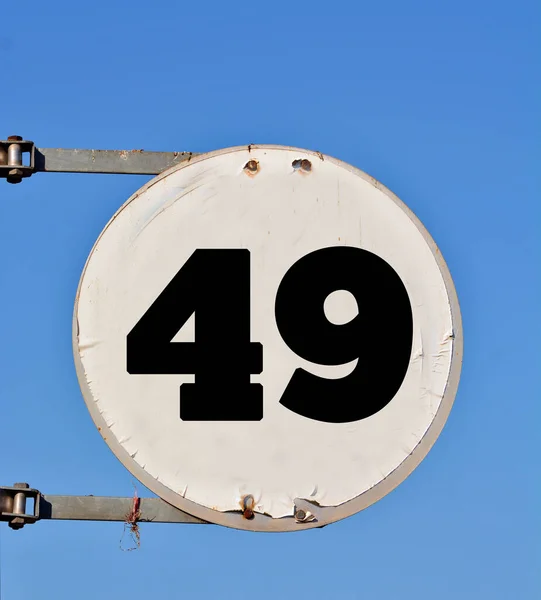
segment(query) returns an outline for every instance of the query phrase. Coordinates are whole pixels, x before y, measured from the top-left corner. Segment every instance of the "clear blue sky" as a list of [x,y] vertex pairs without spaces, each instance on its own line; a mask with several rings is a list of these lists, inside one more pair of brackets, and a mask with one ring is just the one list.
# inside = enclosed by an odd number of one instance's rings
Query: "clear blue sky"
[[[541,11],[537,2],[489,0],[344,2],[118,2],[37,2],[3,3],[0,19],[1,92],[0,97],[0,137],[18,133],[44,147],[206,151],[250,142],[287,144],[320,150],[365,170],[396,192],[419,216],[442,249],[457,286],[464,319],[465,359],[459,393],[445,430],[426,460],[396,491],[362,513],[322,530],[295,534],[254,534],[206,526],[143,525],[142,546],[138,552],[120,552],[121,524],[41,522],[17,532],[0,527],[2,596],[5,600],[125,598],[319,598],[528,600],[541,597],[540,390],[540,123]],[[25,480],[45,493],[131,495],[133,479],[103,443],[88,414],[74,372],[71,345],[71,318],[76,287],[86,256],[109,217],[148,177],[38,174],[16,187],[0,181],[0,393],[1,485]]]

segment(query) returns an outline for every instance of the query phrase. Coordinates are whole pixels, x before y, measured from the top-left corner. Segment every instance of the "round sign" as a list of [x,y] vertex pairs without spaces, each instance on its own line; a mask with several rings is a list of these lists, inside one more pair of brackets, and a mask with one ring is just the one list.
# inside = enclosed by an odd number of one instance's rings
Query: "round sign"
[[73,340],[78,378],[91,415],[107,444],[136,478],[167,502],[206,521],[243,529],[263,531],[291,531],[323,526],[362,510],[392,490],[420,463],[441,431],[453,403],[458,384],[462,354],[462,333],[458,302],[450,274],[437,247],[419,221],[399,199],[373,178],[342,162],[316,152],[276,146],[253,146],[221,150],[193,158],[161,174],[135,193],[108,223],[90,254],[80,282],[75,305]]

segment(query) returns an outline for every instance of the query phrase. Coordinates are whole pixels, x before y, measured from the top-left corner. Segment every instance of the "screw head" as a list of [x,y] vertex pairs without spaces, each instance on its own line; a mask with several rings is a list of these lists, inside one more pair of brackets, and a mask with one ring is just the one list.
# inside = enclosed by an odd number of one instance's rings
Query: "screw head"
[[307,159],[303,159],[301,163],[301,168],[302,170],[307,172],[311,171],[312,167],[312,163]]
[[253,496],[249,494],[244,497],[242,501],[243,513],[243,517],[248,520],[254,519],[255,515],[254,510],[255,504],[255,500]]
[[23,141],[23,137],[16,135],[11,135],[13,136],[8,136],[8,141]]
[[304,173],[308,173],[311,172],[312,168],[312,164],[310,160],[306,159],[297,159],[292,162],[292,166],[294,170],[299,171],[299,170]]

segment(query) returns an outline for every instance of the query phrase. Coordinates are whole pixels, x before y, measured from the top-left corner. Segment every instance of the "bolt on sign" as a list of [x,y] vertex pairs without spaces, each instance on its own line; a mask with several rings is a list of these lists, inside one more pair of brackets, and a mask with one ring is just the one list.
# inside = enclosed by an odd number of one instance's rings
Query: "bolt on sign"
[[169,169],[138,190],[110,220],[92,249],[80,281],[74,310],[73,343],[78,377],[90,414],[109,447],[136,478],[171,505],[214,524],[259,531],[295,531],[329,524],[364,509],[394,489],[421,462],[443,428],[457,391],[462,357],[462,329],[458,302],[449,271],[434,241],[412,212],[379,182],[354,167],[319,153],[279,146],[252,146],[205,153]]

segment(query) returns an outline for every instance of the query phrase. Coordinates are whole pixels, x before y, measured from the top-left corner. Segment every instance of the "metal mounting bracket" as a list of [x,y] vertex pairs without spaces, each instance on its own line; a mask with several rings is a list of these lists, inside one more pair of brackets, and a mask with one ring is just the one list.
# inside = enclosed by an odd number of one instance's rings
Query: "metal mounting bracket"
[[[34,143],[19,136],[11,136],[4,140],[0,140],[0,177],[13,184],[17,183],[37,172],[78,173],[96,173],[156,175],[183,161],[188,161],[195,155],[190,152],[149,152],[142,150],[101,150],[37,148]],[[39,520],[63,520],[126,521],[133,507],[134,499],[96,496],[65,496],[45,495],[23,483],[18,483],[11,487],[0,487],[0,522],[7,522],[12,529],[20,529]],[[193,523],[204,524],[207,523],[174,507],[159,498],[138,498],[138,522],[181,523]],[[26,513],[28,502],[33,500],[33,511]]]
[[24,140],[19,136],[11,136],[6,140],[0,141],[0,178],[4,178],[10,183],[20,183],[22,179],[28,177],[37,172],[124,174],[156,175],[173,166],[183,161],[188,161],[196,154],[189,152],[157,152],[141,150],[94,150],[80,149],[36,148],[34,142]]
[[[126,522],[133,507],[134,498],[127,497],[43,495],[38,490],[30,488],[27,483],[18,483],[11,487],[0,487],[0,521],[7,522],[12,529],[20,529],[27,524],[32,524],[39,520],[116,521]],[[140,515],[136,522],[209,524],[178,509],[158,498],[140,498],[138,507]],[[26,513],[28,499],[34,500],[34,507],[32,513]]]

